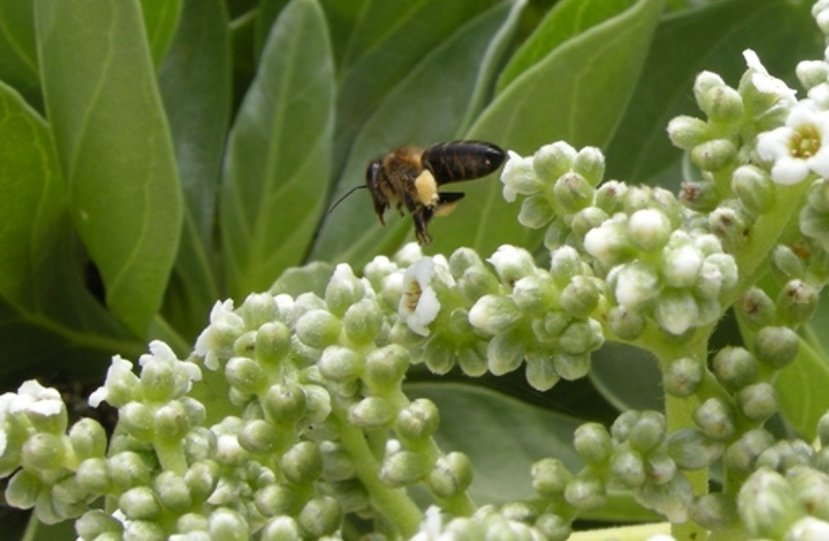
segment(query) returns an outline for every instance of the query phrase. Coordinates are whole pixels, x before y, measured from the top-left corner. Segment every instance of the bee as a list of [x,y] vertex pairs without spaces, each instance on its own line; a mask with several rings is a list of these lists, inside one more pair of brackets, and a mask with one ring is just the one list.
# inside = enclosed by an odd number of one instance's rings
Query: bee
[[424,148],[409,146],[399,147],[376,159],[369,162],[366,171],[366,183],[352,189],[333,205],[331,210],[356,189],[367,188],[373,200],[374,209],[381,224],[385,226],[384,213],[393,203],[402,216],[404,207],[412,216],[417,240],[422,245],[429,245],[433,239],[428,232],[428,225],[434,216],[443,216],[452,212],[459,201],[466,194],[459,192],[440,192],[438,187],[448,183],[476,179],[491,174],[500,167],[507,155],[502,149],[491,143],[474,140],[459,140],[434,145]]

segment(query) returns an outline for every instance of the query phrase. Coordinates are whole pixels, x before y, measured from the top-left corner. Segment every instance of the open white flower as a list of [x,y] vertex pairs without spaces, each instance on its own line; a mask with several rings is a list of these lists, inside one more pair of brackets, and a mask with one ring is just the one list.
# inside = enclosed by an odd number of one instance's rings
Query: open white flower
[[771,75],[763,65],[758,56],[752,49],[746,49],[743,53],[744,58],[751,73],[750,81],[752,86],[761,93],[776,99],[780,105],[789,106],[793,106],[796,101],[795,95],[796,91],[788,87],[782,80]]
[[400,317],[412,331],[422,336],[428,336],[429,332],[428,326],[436,317],[440,309],[440,304],[431,282],[437,276],[436,265],[432,258],[423,258],[410,266],[404,275],[403,293],[400,299],[398,311]]
[[761,159],[773,163],[771,171],[772,178],[777,184],[792,185],[801,182],[812,172],[825,178],[829,176],[829,111],[820,110],[809,100],[803,100],[793,107],[787,118],[785,126],[760,134],[757,141],[757,153]]
[[539,184],[533,166],[533,157],[523,157],[510,149],[508,152],[508,159],[503,169],[501,176],[501,181],[504,185],[502,193],[504,198],[507,202],[512,202],[516,200],[517,194],[529,195],[535,193]]

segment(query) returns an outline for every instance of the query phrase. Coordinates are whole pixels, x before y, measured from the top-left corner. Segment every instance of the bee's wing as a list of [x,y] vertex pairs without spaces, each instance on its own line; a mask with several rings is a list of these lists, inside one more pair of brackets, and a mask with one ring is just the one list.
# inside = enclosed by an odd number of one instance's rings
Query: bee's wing
[[433,145],[424,150],[421,158],[423,166],[433,174],[438,185],[454,182],[476,179],[487,175],[498,169],[506,157],[506,153],[496,145],[484,141],[468,140],[459,140]]

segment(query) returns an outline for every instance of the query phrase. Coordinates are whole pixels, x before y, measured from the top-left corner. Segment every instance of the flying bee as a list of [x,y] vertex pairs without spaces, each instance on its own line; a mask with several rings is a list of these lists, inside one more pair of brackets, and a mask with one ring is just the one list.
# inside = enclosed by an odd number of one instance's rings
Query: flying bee
[[385,225],[384,212],[393,204],[402,215],[404,206],[412,216],[417,240],[422,245],[428,245],[432,239],[427,230],[428,225],[433,217],[446,215],[452,212],[459,201],[466,194],[459,192],[440,192],[438,187],[448,183],[476,179],[490,174],[499,168],[507,155],[502,149],[491,143],[473,140],[459,140],[433,145],[425,149],[412,146],[399,147],[380,157],[369,162],[366,172],[366,184],[352,189],[333,205],[331,210],[356,189],[367,188],[371,195],[376,213],[381,224]]

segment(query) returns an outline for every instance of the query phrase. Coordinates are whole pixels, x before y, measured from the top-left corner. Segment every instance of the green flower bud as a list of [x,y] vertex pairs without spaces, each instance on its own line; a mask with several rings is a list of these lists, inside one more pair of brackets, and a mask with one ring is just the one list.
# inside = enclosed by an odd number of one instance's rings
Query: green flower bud
[[[535,389],[541,392],[551,389],[561,378],[556,369],[554,360],[546,356],[541,358],[528,358],[525,367],[525,376],[528,383]],[[586,356],[588,359],[587,367],[589,372],[589,356]]]
[[390,401],[380,397],[367,397],[352,406],[349,410],[349,420],[359,427],[368,429],[386,426],[392,422],[395,417],[396,412],[394,407]]
[[80,420],[72,426],[68,435],[76,458],[79,460],[96,457],[102,458],[106,452],[107,440],[106,434],[103,427],[96,421],[90,418],[85,418]]
[[283,455],[280,460],[280,468],[284,476],[293,483],[298,484],[308,484],[319,478],[322,472],[322,456],[316,445],[308,441],[303,441],[296,444]]
[[705,141],[710,135],[710,129],[705,121],[694,117],[682,115],[673,118],[669,121],[667,129],[668,135],[672,143],[679,148],[688,151]]
[[772,259],[773,269],[780,275],[785,278],[799,278],[804,276],[806,268],[803,261],[788,245],[778,244],[774,249],[772,253]]
[[177,441],[183,439],[191,427],[185,409],[179,401],[172,401],[162,406],[155,411],[153,418],[153,432],[156,439],[167,441]]
[[646,479],[646,475],[645,466],[641,456],[637,451],[628,448],[618,447],[614,452],[610,459],[610,469],[614,477],[619,480],[626,486],[630,488],[636,488],[642,485]]
[[573,213],[591,204],[593,197],[593,188],[581,174],[574,172],[570,172],[564,174],[556,180],[553,189],[553,193],[556,200],[563,208],[566,213]]
[[278,321],[274,321],[263,324],[256,332],[255,345],[255,355],[257,360],[262,363],[270,364],[274,364],[282,360],[289,351],[291,342],[290,339],[291,333],[286,325]]
[[269,387],[262,400],[262,404],[265,410],[274,422],[285,425],[292,425],[302,418],[308,407],[308,401],[304,388],[294,383],[285,382],[275,384]]
[[220,471],[220,467],[218,463],[212,460],[202,460],[191,465],[184,474],[184,479],[190,490],[191,496],[195,501],[202,502],[206,500],[212,493],[219,479]]
[[735,423],[734,414],[729,405],[721,399],[712,397],[708,399],[699,406],[694,413],[693,417],[695,422],[706,436],[715,441],[727,441],[733,436],[736,430]]
[[583,243],[586,251],[606,267],[611,267],[626,259],[632,248],[626,232],[626,218],[618,214],[605,221],[598,227],[591,229],[584,237]]
[[[793,467],[786,472],[787,479],[794,491],[795,496],[803,509],[808,509],[810,513],[818,517],[826,518],[829,511],[829,476],[825,473],[804,465]],[[805,447],[809,448],[805,442],[801,442]]]
[[277,448],[281,438],[285,436],[275,425],[262,419],[255,419],[247,422],[239,436],[239,444],[246,450],[255,454],[262,454],[271,453]]
[[737,149],[733,142],[727,139],[714,139],[700,144],[694,147],[690,152],[690,158],[692,163],[702,170],[715,172],[721,170],[730,164],[736,159],[737,153]]
[[399,487],[408,486],[418,482],[426,477],[431,469],[431,464],[424,454],[399,448],[399,442],[392,440],[387,446],[387,453],[382,465],[379,478],[386,484],[392,487]]
[[819,295],[819,291],[811,285],[799,279],[794,279],[786,283],[779,293],[777,301],[777,309],[780,316],[785,322],[791,325],[797,325],[808,321],[812,316],[817,306]]
[[519,367],[524,357],[525,349],[525,341],[524,336],[520,333],[508,332],[496,335],[489,343],[487,348],[488,366],[489,370],[492,374],[497,376],[506,374],[515,370]]
[[482,354],[478,346],[460,349],[457,353],[457,363],[465,375],[472,377],[479,377],[486,373],[487,369],[487,360],[485,350]]
[[544,311],[554,302],[556,293],[549,280],[541,276],[527,276],[516,281],[513,290],[512,298],[520,311],[527,313],[537,314]]
[[142,366],[140,384],[143,395],[147,400],[151,401],[164,403],[170,400],[176,396],[176,386],[175,375],[173,369],[169,364],[151,361]]
[[803,467],[810,466],[815,455],[814,451],[807,443],[800,440],[795,440],[791,441],[779,441],[764,451],[758,458],[755,466],[758,468],[764,466],[785,473],[792,469],[796,470]]
[[679,197],[683,204],[689,208],[696,211],[706,213],[717,207],[721,201],[721,197],[713,182],[707,181],[701,182],[682,182]]
[[133,520],[150,520],[157,517],[161,510],[155,499],[154,492],[148,487],[142,486],[129,489],[120,496],[118,502],[118,506],[124,513],[129,518]]
[[596,509],[605,504],[607,498],[604,486],[600,480],[592,475],[583,473],[576,477],[567,484],[564,494],[566,501],[580,512],[584,512]]
[[615,180],[610,180],[597,187],[594,194],[594,205],[609,215],[618,211],[622,206],[628,190],[628,185],[622,182]]
[[736,505],[732,497],[719,493],[709,493],[698,497],[694,502],[690,510],[690,519],[698,523],[708,530],[722,530],[735,522],[737,518],[737,512]]
[[267,383],[267,377],[262,367],[259,363],[248,357],[232,357],[225,366],[225,376],[229,384],[245,394],[255,394],[263,391]]
[[638,249],[649,252],[657,250],[666,244],[670,236],[672,230],[672,226],[669,219],[660,210],[652,208],[636,210],[629,218],[627,224],[627,233],[633,245]]
[[501,286],[495,275],[483,266],[478,266],[467,269],[459,280],[458,287],[465,298],[475,300],[486,295],[499,293]]
[[667,249],[663,254],[661,265],[661,271],[666,284],[671,287],[678,288],[685,288],[693,286],[697,281],[704,261],[704,257],[701,251],[693,245],[686,244],[680,246]]
[[574,447],[577,453],[589,464],[600,465],[606,463],[612,450],[612,446],[610,436],[605,427],[597,423],[586,423],[579,426],[574,433]]
[[248,331],[237,338],[233,345],[233,352],[239,356],[251,356],[255,351],[256,331]]
[[503,190],[503,196],[506,201],[511,202],[515,201],[517,194],[530,195],[539,192],[543,187],[542,180],[538,178],[536,173],[533,168],[533,159],[528,157],[523,157],[512,151],[508,151],[508,159],[502,171],[501,177],[501,181],[504,185]]
[[121,530],[121,523],[114,517],[110,514],[100,509],[96,509],[85,512],[75,523],[75,530],[79,538],[85,540],[98,539],[105,540],[107,535],[111,535],[120,536]]
[[746,216],[736,209],[720,206],[710,212],[708,218],[709,226],[714,233],[722,240],[724,245],[734,249],[743,245],[750,231],[750,223],[746,220]]
[[294,518],[289,516],[276,516],[268,521],[262,529],[260,534],[262,541],[301,541],[302,537],[299,526]]
[[483,267],[483,263],[477,252],[470,248],[462,247],[455,250],[450,256],[448,261],[450,273],[454,279],[459,279],[469,269],[475,267]]
[[768,172],[754,165],[744,165],[737,168],[732,175],[731,188],[745,208],[752,214],[762,214],[770,209],[775,197],[775,186]]
[[190,494],[189,488],[184,478],[171,471],[164,471],[157,476],[153,483],[153,487],[158,499],[165,508],[176,513],[183,513],[190,509],[193,503]]
[[760,329],[755,337],[754,352],[759,360],[769,366],[776,369],[780,369],[791,363],[796,357],[798,353],[800,344],[799,337],[792,329],[785,327],[766,326]]
[[364,299],[356,303],[348,308],[343,319],[343,328],[349,340],[358,345],[366,345],[374,341],[380,332],[382,327],[382,315],[379,307],[376,301],[368,299]]
[[724,456],[724,465],[728,468],[740,473],[750,473],[754,468],[754,463],[761,453],[774,444],[774,437],[764,429],[755,429],[746,433],[738,440],[728,447]]
[[330,346],[325,349],[318,365],[322,376],[332,381],[339,383],[346,383],[354,380],[358,378],[362,372],[363,364],[362,359],[352,350],[348,348],[339,346]]
[[600,183],[604,175],[605,169],[605,157],[599,148],[587,146],[579,150],[573,164],[573,170],[582,175],[591,187],[595,187]]
[[422,398],[414,401],[398,413],[395,424],[395,430],[399,437],[405,442],[409,444],[416,442],[421,442],[432,436],[437,430],[439,423],[439,412],[435,404],[428,399]]
[[670,456],[664,450],[658,450],[648,455],[646,464],[648,473],[648,477],[652,484],[663,485],[673,480],[677,475],[677,468],[676,464]]
[[506,284],[513,284],[517,281],[525,276],[533,275],[538,270],[531,255],[527,250],[509,245],[502,245],[497,250],[488,260],[493,266],[501,281]]
[[624,306],[614,306],[608,313],[608,326],[612,333],[623,340],[634,340],[640,336],[644,331],[646,323],[645,317],[640,313],[634,309],[628,308]]
[[718,380],[730,390],[734,391],[743,387],[751,382],[756,378],[757,372],[757,362],[753,355],[746,348],[728,346],[717,352],[712,361],[712,369]]
[[596,350],[603,344],[604,338],[601,326],[597,321],[591,318],[584,320],[576,320],[566,327],[559,337],[559,344],[564,353],[576,355]]
[[656,272],[649,264],[638,261],[623,265],[619,270],[607,278],[613,290],[614,295],[618,304],[630,310],[634,310],[647,304],[659,295],[659,280]]
[[561,292],[559,299],[559,303],[562,309],[569,314],[575,317],[588,317],[598,305],[600,297],[600,291],[591,279],[584,276],[574,276],[570,282]]
[[736,90],[725,85],[719,85],[709,89],[701,95],[701,99],[698,103],[705,114],[714,122],[729,123],[733,123],[739,120],[743,113],[743,103],[740,95]]
[[[579,238],[584,238],[590,230],[602,226],[600,225],[611,217],[601,208],[594,206],[588,206],[575,213],[570,221],[570,228],[575,235]],[[566,236],[562,241],[566,240]]]
[[310,347],[318,349],[322,349],[335,343],[338,339],[341,327],[340,322],[336,317],[326,310],[316,309],[307,312],[300,317],[296,324],[296,335],[302,343]]
[[319,539],[325,536],[334,534],[338,529],[342,521],[342,511],[338,502],[333,498],[326,495],[310,500],[303,508],[297,517],[297,520],[301,528],[310,538]]
[[390,345],[374,350],[366,358],[363,378],[370,389],[378,393],[396,388],[402,380],[411,362],[411,358],[407,349],[395,344]]
[[796,67],[796,74],[802,86],[808,90],[822,83],[825,83],[829,77],[829,65],[825,61],[811,60],[805,60],[799,62]]
[[663,329],[676,336],[682,335],[696,323],[699,316],[699,308],[693,297],[686,289],[667,289],[660,294],[657,302],[654,315],[656,320]]
[[695,79],[693,88],[695,99],[701,110],[705,111],[703,104],[708,98],[707,97],[711,92],[715,91],[719,88],[725,87],[726,85],[722,78],[716,73],[708,71],[701,71]]
[[244,541],[250,539],[251,532],[247,523],[242,515],[235,511],[226,507],[222,507],[211,512],[209,516],[209,524],[208,529],[211,539],[221,539],[224,541]]
[[560,377],[566,380],[571,381],[584,377],[588,374],[591,367],[591,358],[588,352],[576,354],[555,354],[552,358],[552,364],[555,371]]
[[270,484],[259,489],[254,496],[254,502],[257,510],[264,515],[272,517],[290,514],[299,498],[292,489],[283,484]]
[[745,317],[749,321],[758,327],[771,324],[777,317],[775,304],[764,291],[756,287],[752,287],[744,294],[737,304],[737,308]]
[[790,486],[780,474],[766,468],[761,468],[752,474],[741,487],[737,500],[739,514],[748,532],[752,537],[775,538],[782,538],[792,522],[802,514],[798,506]]
[[613,438],[616,442],[623,442],[627,440],[632,429],[635,424],[641,416],[641,412],[634,410],[627,410],[619,415],[612,424],[610,432]]
[[23,469],[20,469],[12,475],[4,494],[6,502],[13,507],[20,509],[31,509],[38,502],[38,497],[44,489],[43,484],[34,472]]
[[571,170],[578,154],[574,148],[564,141],[559,141],[554,143],[543,146],[537,150],[532,159],[532,167],[538,178],[542,181],[551,183],[570,170]]
[[535,529],[542,533],[544,539],[551,541],[565,541],[570,538],[572,531],[570,524],[563,518],[558,515],[550,513],[544,513],[537,518],[535,522]]
[[268,293],[254,293],[247,296],[237,311],[237,314],[243,318],[246,327],[250,329],[254,329],[274,319],[276,315],[277,308],[274,296]]
[[710,440],[700,431],[696,429],[682,429],[669,435],[667,439],[667,453],[680,469],[687,470],[694,470],[708,467],[724,453],[724,445]]
[[544,498],[552,499],[560,497],[564,492],[568,484],[573,480],[574,476],[560,460],[553,458],[545,458],[533,463],[531,470],[531,474],[533,490],[540,496]]
[[572,246],[563,246],[552,251],[551,256],[550,272],[556,283],[562,286],[568,284],[573,277],[584,274],[584,264],[578,252]]
[[628,441],[633,449],[642,453],[648,453],[661,444],[665,437],[666,429],[664,416],[654,411],[644,411],[632,426],[628,435]]
[[[179,532],[189,532],[197,538],[192,541],[206,541],[210,539],[207,532],[209,528],[209,522],[207,517],[201,514],[193,512],[189,513],[185,513],[176,520],[176,530]],[[207,539],[201,540],[198,536],[204,535]]]
[[555,211],[545,195],[532,195],[523,200],[519,213],[518,218],[519,223],[525,227],[532,229],[538,229],[548,224],[555,216]]
[[664,515],[672,523],[683,523],[687,521],[689,509],[693,501],[693,492],[690,484],[684,476],[678,475],[671,477],[666,483],[646,483],[635,495],[637,501],[642,505]]
[[64,467],[71,458],[71,454],[67,446],[68,442],[67,437],[41,432],[36,433],[29,437],[23,445],[21,455],[21,462],[24,468],[30,468],[38,470],[53,470]]
[[469,459],[464,453],[454,452],[438,459],[433,470],[429,475],[429,485],[434,493],[439,497],[444,498],[450,498],[464,492],[471,484],[473,477],[473,472],[472,465]]
[[475,327],[491,335],[500,333],[510,328],[522,318],[524,314],[516,304],[512,298],[499,295],[485,295],[478,300],[471,308],[469,314],[469,322]]
[[132,436],[141,441],[150,441],[153,436],[153,410],[144,404],[139,402],[130,402],[120,408],[119,415],[119,424]]
[[683,357],[670,363],[667,369],[663,374],[663,387],[667,393],[679,397],[685,397],[691,395],[696,391],[703,379],[704,375],[704,367],[703,363],[691,357]]
[[341,316],[345,313],[348,308],[362,299],[365,294],[365,288],[363,284],[354,274],[350,266],[346,264],[342,263],[337,265],[333,274],[325,290],[325,301],[332,313]]
[[102,458],[89,458],[82,461],[78,466],[75,472],[75,477],[79,485],[92,494],[105,494],[110,488],[110,482],[109,469],[106,461]]
[[737,392],[737,401],[741,411],[747,418],[753,421],[765,421],[778,411],[778,405],[775,391],[773,386],[767,382],[762,382],[744,387]]
[[306,414],[304,418],[308,423],[315,423],[320,422],[328,418],[332,410],[331,401],[331,396],[325,388],[317,385],[303,385],[307,401],[307,407]]
[[122,490],[125,490],[134,486],[145,485],[149,484],[149,469],[142,459],[137,453],[129,451],[123,451],[108,458],[107,462],[111,478],[116,487]]

